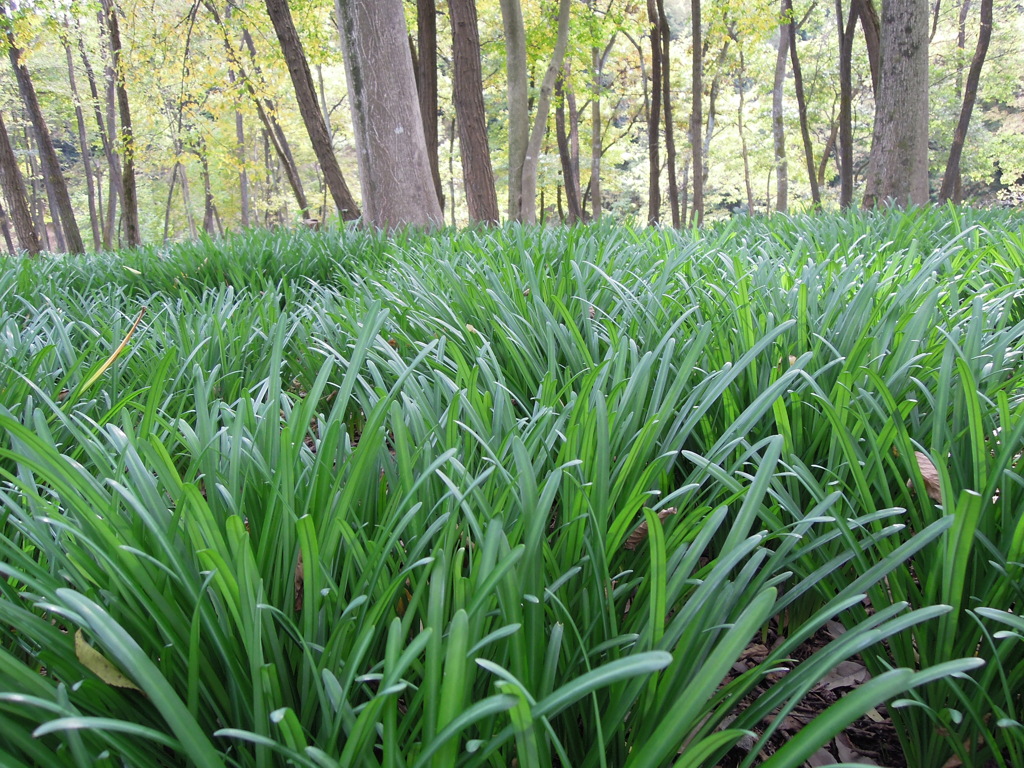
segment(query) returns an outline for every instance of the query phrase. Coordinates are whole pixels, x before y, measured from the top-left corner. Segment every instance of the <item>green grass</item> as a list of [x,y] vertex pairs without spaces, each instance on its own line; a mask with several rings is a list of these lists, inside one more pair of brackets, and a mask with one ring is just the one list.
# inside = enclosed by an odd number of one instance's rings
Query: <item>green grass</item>
[[[937,768],[956,752],[967,765],[1017,765],[1023,759],[1020,612],[1024,536],[1024,365],[1024,237],[1007,214],[950,209],[730,221],[697,233],[601,226],[551,230],[514,227],[389,238],[360,231],[252,233],[160,251],[0,264],[0,623],[0,762],[5,765],[392,766],[713,766],[750,731],[760,740],[744,762],[751,766],[784,715],[840,661],[860,653],[874,678],[818,717],[763,765],[796,766],[869,707],[890,701],[911,766]],[[739,676],[731,669],[750,642],[770,627],[787,637],[762,663]],[[110,685],[74,646],[77,632],[141,691]],[[799,665],[792,653],[835,616],[848,631]],[[943,505],[929,500],[914,451],[930,456],[941,477]],[[119,356],[102,370],[144,306],[147,313]],[[779,667],[791,670],[749,701]]]

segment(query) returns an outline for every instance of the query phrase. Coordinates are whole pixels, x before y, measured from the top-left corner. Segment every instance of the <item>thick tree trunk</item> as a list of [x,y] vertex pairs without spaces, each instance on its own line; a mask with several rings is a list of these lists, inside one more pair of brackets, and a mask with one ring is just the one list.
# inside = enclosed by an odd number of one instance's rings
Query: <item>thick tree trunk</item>
[[402,4],[401,0],[335,0],[354,126],[366,223],[386,229],[409,225],[428,226],[443,224],[443,218],[428,159]]
[[954,131],[952,143],[938,198],[939,202],[951,200],[959,202],[956,198],[959,185],[961,156],[977,93],[981,71],[983,67],[991,37],[993,21],[993,0],[981,0],[979,36],[965,86],[962,106],[957,125]]
[[303,121],[324,176],[326,183],[339,214],[343,220],[353,220],[359,217],[359,209],[345,181],[333,149],[322,114],[318,106],[312,76],[286,0],[265,0],[266,10],[271,19],[285,59]]
[[807,107],[803,85],[802,74],[796,43],[796,29],[793,15],[792,0],[783,0],[784,11],[789,19],[789,43],[799,118],[812,201],[815,207],[820,206],[820,193],[815,172],[813,152],[808,122]]
[[648,164],[649,180],[648,203],[648,225],[658,224],[661,218],[660,159],[660,134],[662,89],[661,85],[662,73],[662,49],[660,41],[660,23],[658,9],[656,0],[647,0],[647,9],[650,28],[651,52],[651,96],[648,117]]
[[700,132],[703,121],[702,108],[703,86],[703,65],[702,54],[703,48],[701,22],[701,0],[691,0],[692,48],[692,91],[693,103],[690,129],[693,163],[693,212],[691,223],[698,227],[702,222],[704,211],[704,191],[703,168],[704,162]]
[[559,5],[556,40],[552,58],[545,73],[537,99],[533,126],[531,130],[523,167],[521,220],[525,223],[536,223],[537,218],[536,195],[541,147],[547,128],[547,118],[554,90],[555,82],[561,69],[568,43],[570,0],[559,0]]
[[138,202],[134,163],[135,148],[130,108],[121,61],[121,42],[117,10],[110,0],[102,0],[103,9],[110,41],[113,66],[116,75],[115,86],[117,105],[121,125],[122,167],[122,185],[124,194],[123,209],[123,221],[127,245],[132,248],[141,245],[141,235],[139,223]]
[[881,69],[864,203],[868,207],[890,200],[901,206],[926,204],[929,198],[928,155],[928,0],[888,0],[883,10],[881,33]]
[[48,131],[29,72],[23,62],[23,52],[16,46],[12,30],[8,27],[6,34],[9,58],[16,78],[21,96],[34,129],[45,176],[54,185],[55,203],[67,242],[67,249],[74,253],[83,253],[85,249],[77,224],[64,177],[61,171],[59,161]]
[[677,152],[675,142],[674,122],[672,115],[670,42],[671,33],[667,16],[664,10],[664,0],[657,0],[658,8],[662,66],[662,109],[664,117],[666,158],[667,163],[669,204],[673,228],[681,227],[678,183],[676,171]]
[[[418,55],[416,61],[416,82],[419,100],[419,105],[428,160],[439,204],[443,211],[445,203],[443,189],[439,171],[438,147],[439,143],[438,120],[438,65],[436,19],[436,0],[417,0],[417,39]],[[479,36],[476,32],[476,44],[479,51]],[[476,28],[474,7],[474,29]]]
[[508,182],[508,217],[512,220],[521,220],[523,205],[523,171],[529,139],[529,111],[525,29],[519,0],[500,0],[506,51],[508,118],[509,145],[508,150],[509,175]]
[[20,247],[32,256],[41,252],[41,245],[28,206],[25,186],[1,113],[0,116],[0,181],[11,213]]
[[[578,148],[574,151],[569,133],[566,126],[566,104],[573,96],[564,89],[564,76],[559,78],[556,84],[556,135],[564,183],[567,213],[566,219],[570,225],[583,221],[579,175],[579,165]],[[575,132],[575,115],[571,115],[571,121]]]
[[480,44],[476,8],[473,0],[448,0],[452,31],[454,72],[453,85],[453,98],[457,119],[464,185],[470,220],[497,224],[500,217],[487,133],[487,121],[483,97]]
[[772,125],[776,182],[776,210],[785,213],[788,209],[788,164],[785,145],[785,129],[783,109],[785,75],[791,26],[791,17],[787,10],[787,0],[782,0],[781,6],[777,54],[773,88]]

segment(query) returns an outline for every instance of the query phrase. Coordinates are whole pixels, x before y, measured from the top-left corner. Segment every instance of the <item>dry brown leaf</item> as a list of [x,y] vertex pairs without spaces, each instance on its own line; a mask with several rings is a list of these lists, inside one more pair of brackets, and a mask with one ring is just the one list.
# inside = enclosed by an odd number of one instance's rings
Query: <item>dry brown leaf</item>
[[[925,486],[928,497],[939,504],[943,503],[939,473],[930,459],[923,453],[919,451],[915,451],[915,455]],[[907,487],[913,490],[913,479],[907,479]]]
[[942,768],[961,768],[963,764],[962,760],[956,755],[952,755],[942,766]]
[[836,759],[827,748],[822,747],[810,756],[805,765],[811,768],[822,768],[825,766],[831,766],[835,764]]
[[122,673],[105,657],[85,640],[81,628],[75,632],[75,650],[78,660],[105,683],[112,686],[134,690],[141,692],[141,689]]
[[865,713],[866,717],[874,722],[879,723],[884,722],[885,718],[879,713],[877,709],[871,708]]
[[[627,550],[635,550],[647,537],[649,532],[647,523],[645,518],[627,539],[622,547]],[[659,519],[663,521],[666,517],[676,514],[678,510],[674,507],[661,509],[657,514]]]
[[304,569],[302,553],[300,551],[294,573],[294,611],[297,613],[302,610],[304,600],[303,596],[304,582]]
[[849,739],[843,732],[836,734],[835,743],[838,759],[844,763],[857,763],[861,765],[867,765],[871,766],[878,765],[873,760],[859,752]]

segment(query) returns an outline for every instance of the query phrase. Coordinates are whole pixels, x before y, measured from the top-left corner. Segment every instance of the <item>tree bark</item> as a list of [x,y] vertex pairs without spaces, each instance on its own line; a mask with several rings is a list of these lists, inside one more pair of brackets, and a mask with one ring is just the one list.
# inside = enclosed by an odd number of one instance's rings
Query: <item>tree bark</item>
[[738,113],[737,117],[739,134],[741,143],[741,151],[744,170],[744,183],[747,201],[747,214],[754,214],[754,202],[749,162],[749,156],[745,132],[743,124],[744,104],[744,88],[743,84],[745,65],[743,54],[741,49],[740,54],[740,76],[737,88],[739,97]]
[[647,0],[647,9],[650,28],[651,52],[651,97],[648,118],[648,165],[649,179],[648,202],[648,225],[655,225],[661,220],[660,157],[660,138],[662,81],[662,47],[660,43],[660,24],[657,0]]
[[799,118],[812,201],[815,207],[820,207],[820,193],[815,172],[813,152],[808,122],[807,107],[803,85],[802,74],[796,43],[796,29],[793,15],[792,0],[783,0],[784,11],[789,15],[789,43]]
[[[440,207],[444,210],[445,200],[439,170],[438,148],[439,144],[438,119],[438,65],[436,19],[436,0],[417,0],[417,37],[416,82],[419,100],[419,105],[428,160]],[[479,36],[477,32],[476,43],[479,52]],[[474,7],[474,29],[476,28]]]
[[86,131],[84,113],[75,75],[74,61],[69,38],[66,28],[59,31],[59,37],[65,53],[70,89],[75,108],[76,123],[85,176],[88,203],[94,250],[99,250],[102,245],[102,236],[99,215],[97,210],[92,158]]
[[664,10],[664,0],[657,0],[662,64],[662,110],[664,118],[666,158],[667,162],[669,205],[673,227],[677,229],[681,226],[678,183],[676,172],[676,163],[677,155],[675,143],[674,124],[672,114],[671,87],[670,29],[667,16]]
[[463,174],[463,179],[470,220],[497,224],[500,217],[487,133],[487,121],[483,96],[480,44],[476,8],[473,0],[448,0],[452,32],[454,73],[453,82],[453,100],[456,112]]
[[117,105],[121,126],[122,163],[123,211],[123,221],[127,245],[132,248],[141,245],[141,235],[139,223],[138,200],[134,164],[135,147],[129,101],[124,79],[124,73],[121,61],[121,42],[117,10],[110,0],[102,0],[103,9],[111,46],[112,63],[115,74],[115,88]]
[[785,144],[785,129],[783,109],[784,86],[787,55],[789,51],[789,41],[791,26],[791,13],[787,13],[787,0],[782,0],[780,13],[779,38],[773,88],[772,117],[774,156],[776,183],[776,210],[785,213],[788,209],[788,165]]
[[0,181],[11,213],[20,247],[32,256],[41,252],[41,244],[28,207],[25,187],[2,115],[0,113]]
[[877,12],[871,0],[851,0],[851,13],[859,18],[865,39],[872,82],[872,93],[877,95],[879,83],[881,60],[880,35],[880,24]]
[[693,162],[693,213],[691,221],[694,226],[699,226],[702,222],[704,211],[704,192],[703,169],[704,162],[700,137],[700,130],[703,123],[702,108],[703,84],[703,65],[702,54],[703,48],[701,22],[701,0],[691,0],[692,46],[692,88],[693,104],[690,130]]
[[852,44],[856,18],[853,7],[845,23],[841,0],[835,0],[837,24],[839,39],[839,74],[840,78],[839,139],[840,207],[844,209],[853,205],[853,156],[852,133]]
[[536,223],[537,217],[536,195],[541,147],[547,127],[547,118],[550,107],[556,79],[561,69],[568,43],[570,0],[559,0],[559,7],[556,40],[552,58],[545,73],[537,99],[533,125],[530,135],[523,167],[521,221],[529,224]]
[[928,23],[929,13],[927,0],[887,0],[883,13],[881,29],[881,69],[864,203],[868,207],[890,200],[900,206],[926,204],[929,198],[928,155]]
[[993,0],[981,0],[979,36],[965,86],[962,106],[957,125],[954,131],[951,147],[938,197],[940,203],[952,200],[959,202],[956,198],[959,185],[961,156],[975,101],[981,73],[991,38],[993,21]]
[[[578,148],[574,153],[571,139],[566,127],[566,102],[572,98],[571,90],[566,93],[563,74],[556,83],[556,109],[555,116],[557,141],[564,182],[568,224],[574,224],[583,221],[579,175],[579,165]],[[576,123],[573,115],[572,123]]]
[[18,83],[19,91],[34,129],[45,176],[53,185],[56,208],[66,237],[68,250],[73,253],[83,253],[85,248],[79,231],[65,180],[29,73],[23,61],[22,51],[16,46],[12,30],[8,24],[6,35],[8,46],[8,55]]
[[337,210],[343,220],[353,220],[359,217],[359,209],[345,181],[333,149],[317,100],[311,73],[286,0],[265,0],[266,10],[272,22],[285,59],[303,121]]
[[703,156],[704,160],[702,172],[703,181],[706,185],[709,174],[710,145],[714,132],[717,114],[716,109],[718,95],[720,88],[720,79],[724,68],[730,40],[727,39],[719,53],[713,78],[709,90],[706,127],[704,133]]
[[409,49],[402,0],[335,0],[354,126],[365,212],[364,222],[387,230],[408,225],[431,226],[443,224],[443,218],[428,159],[411,56]]
[[512,220],[521,220],[523,207],[523,167],[525,163],[529,138],[529,111],[526,54],[525,29],[519,0],[500,0],[506,51],[508,118],[508,159],[509,167],[508,190],[508,217]]

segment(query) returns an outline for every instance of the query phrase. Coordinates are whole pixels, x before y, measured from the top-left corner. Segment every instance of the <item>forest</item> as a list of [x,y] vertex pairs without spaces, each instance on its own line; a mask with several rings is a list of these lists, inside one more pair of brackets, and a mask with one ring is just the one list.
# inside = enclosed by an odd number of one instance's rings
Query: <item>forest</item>
[[[681,227],[742,212],[763,213],[950,200],[1019,205],[1024,167],[1021,72],[1024,14],[1009,0],[957,0],[873,2],[682,2],[465,0],[367,3],[320,0],[137,1],[25,0],[6,4],[3,16],[9,65],[0,70],[0,145],[6,203],[1,221],[8,249],[78,251],[219,235],[241,229],[360,218],[371,224],[466,224],[472,221],[583,222],[601,217]],[[914,171],[886,166],[884,145],[892,123],[914,132]],[[914,29],[915,71],[885,73],[905,58],[881,53],[902,44],[884,31]],[[882,12],[906,14],[907,25],[882,24]],[[410,210],[379,211],[403,196]],[[886,186],[915,179],[916,191]]]

